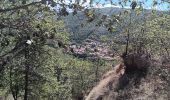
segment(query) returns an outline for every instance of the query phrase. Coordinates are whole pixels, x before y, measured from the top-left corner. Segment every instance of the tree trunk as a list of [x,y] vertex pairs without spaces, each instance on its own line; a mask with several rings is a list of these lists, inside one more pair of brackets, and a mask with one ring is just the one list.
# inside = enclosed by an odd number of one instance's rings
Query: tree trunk
[[98,64],[96,65],[95,74],[95,81],[97,84],[98,80],[98,76],[99,66],[100,61],[101,60],[97,59]]
[[126,56],[128,52],[129,40],[129,29],[128,32],[126,44],[125,54]]
[[[17,100],[17,89],[13,87],[12,82],[12,66],[10,66],[10,88],[12,95],[14,99],[15,100]],[[15,89],[15,90],[14,91],[14,89]],[[0,98],[0,100],[1,100],[1,99]]]
[[24,100],[28,100],[28,88],[29,74],[29,66],[30,68],[29,63],[29,51],[27,47],[27,46],[26,44],[25,53],[25,61],[26,59],[25,64],[25,89]]

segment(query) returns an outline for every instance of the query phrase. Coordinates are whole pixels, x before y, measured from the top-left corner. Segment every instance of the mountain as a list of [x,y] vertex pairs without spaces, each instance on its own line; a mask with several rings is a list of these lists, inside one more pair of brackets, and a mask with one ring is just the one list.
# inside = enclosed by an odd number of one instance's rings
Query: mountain
[[[78,12],[76,15],[70,14],[68,16],[64,17],[65,23],[68,28],[68,30],[72,33],[71,35],[71,39],[75,42],[81,43],[83,40],[95,37],[95,39],[99,39],[100,38],[99,36],[103,35],[110,34],[110,32],[106,30],[108,29],[103,26],[96,26],[96,25],[101,19],[102,15],[108,15],[111,9],[112,8],[104,8],[100,9],[92,9],[95,10],[95,17],[93,21],[91,22],[86,21],[89,19],[85,16],[84,12]],[[116,8],[111,11],[111,12],[115,12],[113,13],[117,14],[123,9]]]
[[[127,14],[125,13],[130,13],[130,11],[132,12],[131,15],[133,20],[140,20],[146,16],[146,14],[148,18],[149,14],[147,13],[151,13],[151,10],[144,10],[146,11],[142,14],[138,16],[136,16],[135,12],[129,9],[117,8],[113,8],[109,7],[107,8],[94,8],[90,10],[93,11],[94,11],[94,19],[90,22],[88,21],[88,17],[86,16],[84,12],[79,12],[75,15],[74,16],[71,12],[68,16],[64,17],[65,23],[68,29],[71,34],[71,40],[75,42],[80,43],[86,39],[90,39],[101,40],[99,39],[103,36],[107,36],[111,38],[117,33],[121,33],[123,31],[122,29],[128,25],[130,18],[131,17],[124,17],[123,19],[127,18],[126,19],[127,21],[122,23],[121,21],[122,27],[116,27],[116,22],[114,23],[116,16],[118,20],[120,16]],[[109,27],[106,25],[109,23],[111,23],[113,28],[114,28],[113,32],[109,32]],[[108,18],[106,20],[102,20],[102,19],[104,16]],[[98,25],[99,24],[101,25]]]

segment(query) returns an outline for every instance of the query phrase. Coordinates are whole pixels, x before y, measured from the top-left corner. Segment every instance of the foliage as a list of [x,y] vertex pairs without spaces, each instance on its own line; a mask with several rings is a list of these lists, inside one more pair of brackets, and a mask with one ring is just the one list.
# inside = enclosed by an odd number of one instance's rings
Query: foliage
[[169,45],[170,41],[169,42],[170,34],[170,30],[169,32],[170,26],[170,15],[164,14],[160,15],[162,16],[157,16],[151,20],[147,22],[147,27],[148,29],[146,33],[146,39],[149,40],[146,44],[147,44],[147,48],[148,46],[152,52],[159,55],[165,55],[169,56],[170,44]]
[[[40,2],[28,2],[31,4],[25,5],[21,4],[24,3],[19,1],[15,2],[6,1],[1,1],[1,5],[5,8],[0,11],[1,15],[1,28],[0,26],[1,32],[1,45],[0,47],[4,50],[0,53],[1,59],[1,76],[2,82],[1,80],[2,87],[1,85],[2,90],[7,90],[7,94],[12,94],[15,100],[19,99],[17,98],[29,95],[29,98],[41,98],[44,94],[48,94],[53,93],[58,90],[58,83],[54,74],[54,66],[48,66],[42,63],[46,61],[42,55],[49,53],[45,51],[44,46],[55,45],[50,40],[54,41],[58,41],[58,39],[63,41],[63,43],[68,43],[68,35],[65,30],[63,21],[54,19],[55,17],[55,12],[50,10],[50,8]],[[24,92],[27,93],[28,94],[24,94]],[[42,93],[43,95],[38,95]],[[10,7],[14,9],[10,9]]]
[[[84,39],[90,37],[88,36],[99,38],[105,42],[112,41],[114,50],[124,52],[124,48],[129,42],[128,49],[136,52],[146,51],[151,53],[160,55],[163,54],[169,56],[170,44],[169,38],[170,34],[170,17],[168,14],[157,12],[158,16],[153,10],[155,14],[146,12],[142,7],[137,8],[138,3],[134,1],[130,0],[132,4],[132,9],[123,10],[121,9],[116,9],[114,15],[109,11],[114,9],[107,10],[107,13],[103,14],[105,8],[101,13],[99,9],[89,9],[82,5],[87,1],[85,0],[81,1],[77,0],[74,2],[70,2],[69,4],[62,0],[0,0],[0,72],[0,94],[5,95],[12,94],[15,100],[19,98],[26,100],[42,100],[40,99],[49,100],[68,100],[75,99],[85,91],[92,87],[97,82],[104,71],[110,68],[112,63],[103,61],[99,59],[94,62],[87,59],[79,59],[62,51],[66,48],[70,41],[70,36],[65,27],[66,22],[71,23],[71,28],[78,28],[80,32],[75,31],[73,34],[75,40],[80,38],[81,43]],[[120,0],[119,4],[123,6],[129,1],[126,0]],[[69,16],[68,8],[73,11],[73,16],[69,20],[70,15]],[[59,48],[59,41],[63,44],[65,48]],[[89,5],[93,7],[93,0],[90,0]],[[67,16],[65,22],[61,19],[63,16]],[[55,6],[59,7],[56,11],[52,8]],[[79,16],[86,20],[80,21]],[[75,22],[82,25],[74,26]],[[67,21],[72,19],[72,23]],[[78,16],[75,20],[72,18]],[[80,13],[77,11],[83,11]],[[102,30],[103,32],[99,34]]]

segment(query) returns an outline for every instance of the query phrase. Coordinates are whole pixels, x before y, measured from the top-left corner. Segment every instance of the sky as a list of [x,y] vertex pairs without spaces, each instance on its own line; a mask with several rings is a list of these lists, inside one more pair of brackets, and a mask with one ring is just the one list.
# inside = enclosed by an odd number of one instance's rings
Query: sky
[[[155,0],[156,1],[157,1],[159,5],[155,5],[157,6],[153,7],[153,2],[154,0],[135,0],[139,3],[139,2],[143,2],[143,4],[142,4],[145,9],[149,9],[154,8],[157,10],[164,10],[162,11],[167,10],[165,11],[170,10],[170,8],[167,7],[170,7],[170,2],[169,4],[167,3],[160,2],[163,0]],[[99,5],[95,7],[100,7],[98,8],[103,7],[122,7],[119,5],[119,1],[121,0],[94,0],[94,4],[95,2],[99,2]],[[128,2],[126,6],[123,7],[128,8],[130,8],[130,4],[132,3]],[[110,1],[114,1],[112,2],[116,5],[111,5]],[[105,5],[104,6],[100,5],[104,3]]]
[[[142,2],[142,7],[143,5],[144,9],[153,9],[163,11],[170,11],[170,3],[166,3],[160,2],[163,0],[135,0],[138,2],[138,6],[139,6],[139,2]],[[122,8],[122,6],[119,4],[119,1],[125,1],[123,0],[93,0],[93,8],[98,8],[113,7]],[[126,8],[132,8],[130,7],[131,3],[132,2],[127,2],[125,6],[123,3],[124,6],[123,7]],[[76,0],[64,0],[65,3],[68,4],[72,2],[70,1],[72,1],[73,4]],[[89,7],[89,4],[90,0],[86,0],[87,2],[82,5],[83,6]],[[158,3],[158,5],[154,6],[153,5],[153,1],[157,1]],[[80,4],[84,1],[84,0],[80,0]],[[110,1],[112,1],[114,5],[112,5]],[[71,12],[73,10],[67,9]],[[126,0],[129,1],[134,1],[132,0]],[[55,7],[56,10],[58,7]],[[170,0],[168,0],[166,1],[170,1]]]

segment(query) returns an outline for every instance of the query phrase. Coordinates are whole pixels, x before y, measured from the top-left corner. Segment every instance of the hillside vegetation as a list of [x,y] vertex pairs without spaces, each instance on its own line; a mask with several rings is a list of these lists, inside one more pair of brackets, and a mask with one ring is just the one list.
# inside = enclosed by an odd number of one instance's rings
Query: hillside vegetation
[[[0,0],[0,100],[169,100],[170,88],[169,89],[170,77],[170,11],[160,11],[154,8],[158,5],[165,4],[169,5],[169,1],[163,0],[160,2],[153,1],[153,9],[148,10],[144,8],[143,3],[133,0],[118,0],[120,4],[117,4],[123,8],[110,7],[106,8],[95,8],[94,5],[97,5],[95,0],[77,0],[73,1],[55,0]],[[130,8],[124,8],[130,3]],[[111,0],[111,4],[114,5],[115,1]]]

